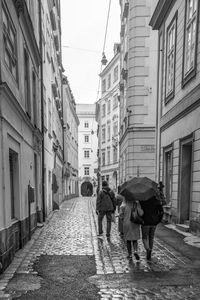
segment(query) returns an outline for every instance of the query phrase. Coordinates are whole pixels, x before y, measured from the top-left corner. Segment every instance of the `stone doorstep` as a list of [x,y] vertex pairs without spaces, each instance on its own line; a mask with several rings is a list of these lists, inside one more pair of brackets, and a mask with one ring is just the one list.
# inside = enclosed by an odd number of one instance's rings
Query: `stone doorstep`
[[[195,247],[200,248],[200,236],[197,236],[197,235],[190,233],[192,232],[183,231],[177,228],[177,226],[173,224],[167,224],[164,226],[168,228],[176,231],[184,236],[184,239],[185,243],[191,245]],[[185,224],[181,224],[179,225],[183,225]]]
[[190,229],[189,225],[185,224],[176,224],[176,228],[181,231],[185,232],[189,232],[190,230]]

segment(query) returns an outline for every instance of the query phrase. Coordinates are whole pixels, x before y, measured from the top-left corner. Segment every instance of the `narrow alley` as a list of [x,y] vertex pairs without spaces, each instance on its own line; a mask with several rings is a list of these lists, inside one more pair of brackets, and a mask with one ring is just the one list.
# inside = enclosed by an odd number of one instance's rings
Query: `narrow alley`
[[[95,212],[95,197],[75,198],[74,199],[63,202],[59,210],[55,211],[42,228],[37,229],[32,238],[23,249],[17,252],[13,261],[3,274],[0,275],[0,299],[105,299],[135,299],[140,300],[175,299],[200,299],[200,288],[199,284],[200,274],[198,265],[191,260],[180,253],[157,237],[155,241],[152,263],[146,261],[144,249],[140,240],[139,249],[141,258],[139,262],[134,261],[130,263],[126,257],[127,255],[126,248],[123,239],[119,236],[117,228],[117,222],[112,224],[111,236],[109,241],[105,236],[101,239],[97,239],[97,220]],[[90,292],[95,294],[87,295],[81,294],[80,298],[71,296],[71,294],[60,294],[51,290],[51,285],[47,286],[47,291],[49,288],[49,294],[44,295],[43,286],[44,278],[33,269],[34,262],[40,264],[40,260],[43,256],[51,260],[51,256],[59,259],[52,259],[52,266],[58,263],[57,267],[60,271],[64,269],[67,276],[62,278],[62,285],[67,286],[70,281],[70,274],[72,277],[73,270],[69,265],[65,264],[64,258],[75,257],[94,257],[96,270],[92,276],[88,275],[88,282],[96,288]],[[54,283],[61,279],[58,275],[50,274]],[[59,260],[60,256],[64,260]],[[48,271],[50,273],[50,264]]]

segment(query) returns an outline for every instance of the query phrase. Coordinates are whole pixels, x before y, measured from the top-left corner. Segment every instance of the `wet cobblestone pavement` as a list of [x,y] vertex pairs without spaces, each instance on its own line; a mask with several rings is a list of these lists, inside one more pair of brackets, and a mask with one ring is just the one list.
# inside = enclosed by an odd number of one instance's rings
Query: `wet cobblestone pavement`
[[39,232],[34,242],[25,248],[26,255],[20,264],[20,258],[22,252],[16,253],[15,259],[9,268],[0,277],[0,298],[9,299],[9,296],[4,293],[5,288],[12,277],[14,268],[16,268],[16,274],[29,274],[36,275],[32,267],[35,260],[42,254],[53,255],[95,255],[96,267],[96,275],[89,279],[99,287],[99,295],[102,300],[115,299],[128,299],[145,300],[170,299],[174,300],[179,299],[189,299],[200,300],[200,286],[198,276],[194,274],[188,266],[192,263],[187,259],[158,239],[155,240],[152,263],[148,263],[145,257],[145,253],[141,240],[139,244],[139,252],[141,258],[139,262],[134,261],[130,262],[126,259],[127,253],[125,243],[118,233],[117,224],[112,223],[111,238],[108,240],[105,236],[101,239],[97,238],[97,217],[95,213],[95,198],[75,198],[77,199],[65,201],[59,210],[54,212],[52,217]]

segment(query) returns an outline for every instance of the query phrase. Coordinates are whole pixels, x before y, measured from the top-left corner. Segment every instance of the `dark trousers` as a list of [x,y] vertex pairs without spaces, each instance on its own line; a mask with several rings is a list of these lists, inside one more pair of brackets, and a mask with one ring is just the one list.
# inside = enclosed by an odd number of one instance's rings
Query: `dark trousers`
[[142,238],[144,246],[146,250],[152,250],[153,246],[154,238],[156,227],[155,225],[146,225],[141,227],[142,231]]
[[107,223],[106,234],[109,235],[110,235],[111,228],[112,212],[110,211],[100,211],[98,215],[98,224],[99,234],[102,234],[103,232],[102,222],[105,215],[106,215]]

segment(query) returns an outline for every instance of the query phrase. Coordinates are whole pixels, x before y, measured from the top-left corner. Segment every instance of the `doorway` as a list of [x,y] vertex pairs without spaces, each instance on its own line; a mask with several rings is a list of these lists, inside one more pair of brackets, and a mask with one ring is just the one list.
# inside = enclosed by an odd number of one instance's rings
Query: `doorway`
[[193,151],[192,138],[190,138],[186,140],[182,140],[180,146],[181,146],[180,151],[181,151],[180,172],[180,184],[179,189],[180,193],[179,203],[179,207],[180,223],[184,223],[184,222],[189,220],[190,216],[190,210],[191,190],[191,184],[192,164],[192,155]]
[[81,188],[81,195],[83,196],[87,196],[85,197],[90,196],[94,195],[93,194],[93,186],[89,181],[87,182],[82,183]]

